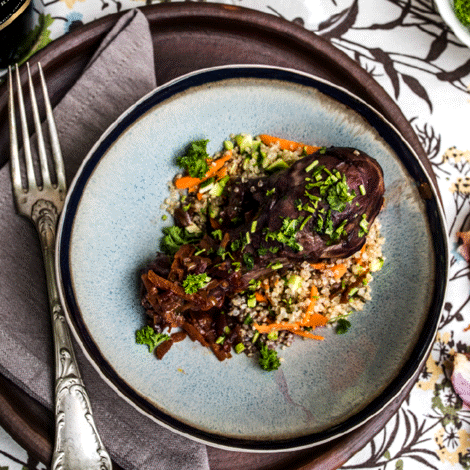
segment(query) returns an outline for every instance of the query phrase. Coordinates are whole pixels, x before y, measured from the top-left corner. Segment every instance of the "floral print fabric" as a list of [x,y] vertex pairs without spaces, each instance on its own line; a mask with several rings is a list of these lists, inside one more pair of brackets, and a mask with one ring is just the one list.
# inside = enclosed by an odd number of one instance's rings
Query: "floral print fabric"
[[[470,231],[470,144],[468,127],[470,108],[470,50],[460,42],[442,20],[432,0],[290,0],[227,0],[220,2],[259,10],[299,24],[325,38],[356,61],[375,78],[396,101],[412,125],[424,148],[437,178],[445,209],[451,250],[450,282],[439,332],[430,356],[413,389],[397,413],[374,439],[344,465],[341,469],[416,470],[426,469],[447,470],[470,469],[470,412],[451,386],[452,358],[457,353],[470,353],[470,266],[459,246],[461,241],[457,233]],[[36,27],[23,51],[24,59],[50,42],[82,25],[105,15],[145,5],[145,0],[60,0],[56,2],[34,0]],[[0,433],[0,468],[45,468],[42,464],[32,461],[23,450],[10,441],[6,433]]]

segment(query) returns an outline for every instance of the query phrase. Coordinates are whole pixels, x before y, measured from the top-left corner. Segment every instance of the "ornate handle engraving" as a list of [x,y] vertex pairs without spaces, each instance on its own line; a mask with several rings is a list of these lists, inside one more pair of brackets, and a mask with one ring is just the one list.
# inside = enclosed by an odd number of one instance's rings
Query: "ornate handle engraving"
[[51,469],[56,470],[107,470],[112,468],[111,460],[102,442],[95,425],[89,399],[80,374],[64,313],[59,299],[54,269],[54,258],[56,231],[58,212],[53,203],[43,200],[37,200],[32,209],[32,217],[40,237],[45,266],[53,330],[55,357],[55,406],[56,434]]

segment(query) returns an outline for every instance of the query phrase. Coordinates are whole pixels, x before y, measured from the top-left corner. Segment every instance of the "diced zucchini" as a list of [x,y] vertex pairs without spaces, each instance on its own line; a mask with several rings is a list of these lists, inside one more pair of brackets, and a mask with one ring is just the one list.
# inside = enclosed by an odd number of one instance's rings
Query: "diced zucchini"
[[286,162],[282,159],[278,159],[269,165],[265,170],[269,173],[274,173],[285,169],[289,167],[288,163]]
[[295,291],[299,290],[302,284],[302,279],[299,275],[293,274],[287,278],[287,286],[291,288],[291,290]]
[[201,232],[201,230],[197,225],[193,223],[185,227],[185,231],[190,234],[196,234]]
[[220,212],[220,208],[218,207],[210,206],[208,212],[209,217],[213,219],[217,218]]
[[229,176],[226,176],[214,184],[210,191],[210,195],[213,197],[217,197],[221,196],[226,185],[229,179]]
[[248,148],[251,148],[253,143],[253,139],[251,135],[249,134],[240,134],[235,137],[235,141],[238,146],[239,146],[240,150],[241,153],[245,152]]
[[255,296],[249,296],[247,300],[247,305],[249,308],[253,308],[256,307],[257,302]]
[[380,271],[378,270],[382,269],[384,263],[384,259],[383,258],[379,258],[374,260],[373,260],[370,265],[370,271],[373,272]]

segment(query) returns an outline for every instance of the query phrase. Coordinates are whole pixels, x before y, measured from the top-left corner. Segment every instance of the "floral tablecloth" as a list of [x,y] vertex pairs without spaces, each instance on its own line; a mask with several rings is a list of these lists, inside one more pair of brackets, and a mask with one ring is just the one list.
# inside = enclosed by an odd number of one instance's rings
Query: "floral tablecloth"
[[[470,353],[470,269],[456,233],[470,230],[470,157],[469,124],[470,102],[470,50],[459,41],[441,19],[432,0],[225,0],[224,3],[256,9],[297,23],[328,38],[333,44],[354,59],[376,79],[396,101],[419,137],[435,172],[444,203],[451,249],[450,282],[439,332],[430,357],[409,397],[383,430],[361,451],[341,468],[346,469],[439,469],[470,469],[470,412],[456,393],[450,380],[454,355],[458,353]],[[106,15],[147,4],[147,0],[34,0],[36,28],[34,32],[35,40],[32,53],[83,24]],[[45,468],[44,464],[35,461],[0,428],[0,469]]]

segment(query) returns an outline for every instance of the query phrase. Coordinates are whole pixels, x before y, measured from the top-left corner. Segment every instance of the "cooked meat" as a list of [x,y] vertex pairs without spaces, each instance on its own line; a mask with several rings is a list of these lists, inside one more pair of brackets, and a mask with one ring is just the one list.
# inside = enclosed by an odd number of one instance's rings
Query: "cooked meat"
[[[268,177],[237,184],[233,189],[228,203],[222,214],[224,227],[229,227],[230,240],[249,240],[244,249],[253,255],[263,265],[274,259],[286,262],[297,260],[318,261],[324,259],[349,257],[364,245],[367,231],[382,207],[384,190],[383,172],[377,161],[364,153],[351,148],[330,147],[312,154],[296,162],[289,168]],[[235,224],[242,217],[244,221]]]

